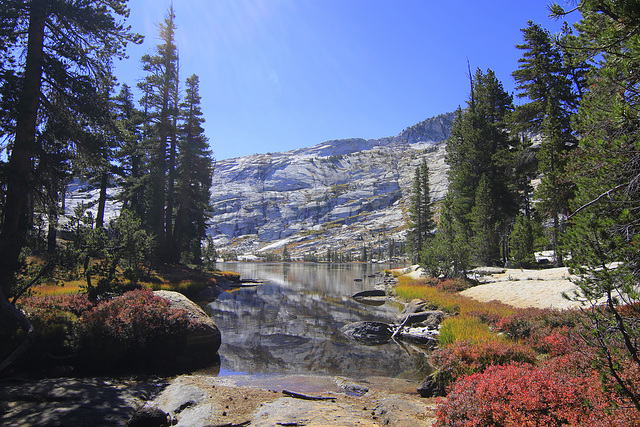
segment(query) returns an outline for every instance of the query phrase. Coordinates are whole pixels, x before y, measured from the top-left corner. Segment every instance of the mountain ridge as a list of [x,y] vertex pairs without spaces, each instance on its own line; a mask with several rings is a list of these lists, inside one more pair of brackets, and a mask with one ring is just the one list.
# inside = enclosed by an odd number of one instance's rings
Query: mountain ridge
[[423,121],[404,130],[396,136],[368,140],[357,138],[326,141],[311,147],[276,153],[257,154],[218,161],[213,175],[212,196],[213,216],[208,233],[220,253],[233,253],[250,258],[281,250],[286,246],[293,258],[300,258],[313,254],[322,257],[328,250],[349,255],[352,259],[361,255],[363,247],[377,248],[386,254],[393,253],[388,247],[403,240],[406,228],[406,210],[415,167],[426,157],[431,170],[431,186],[433,200],[441,200],[446,190],[446,166],[444,162],[445,141],[449,136],[455,113],[446,113]]

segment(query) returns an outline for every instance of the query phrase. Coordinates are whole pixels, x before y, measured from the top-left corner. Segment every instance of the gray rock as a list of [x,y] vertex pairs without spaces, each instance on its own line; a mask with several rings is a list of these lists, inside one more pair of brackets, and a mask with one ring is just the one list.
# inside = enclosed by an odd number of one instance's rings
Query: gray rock
[[433,310],[434,306],[428,302],[424,300],[420,299],[414,299],[407,304],[406,304],[404,308],[401,313],[397,317],[397,322],[401,323],[410,315],[417,313],[421,313]]
[[96,427],[125,425],[142,405],[165,384],[157,380],[141,380],[98,378],[47,378],[33,381],[19,380],[4,380],[0,392],[0,425],[7,426],[89,426]]
[[391,325],[382,322],[364,321],[360,322],[354,322],[343,326],[341,330],[343,334],[366,345],[378,345],[390,342],[393,332]]
[[197,382],[193,381],[193,377],[187,376],[180,376],[175,380],[154,400],[154,404],[161,410],[169,414],[172,420],[172,425],[187,426],[202,426],[209,425],[211,414],[222,412],[223,409],[210,400],[205,381],[204,386]]
[[187,331],[185,331],[185,335],[175,342],[167,342],[167,346],[170,347],[171,353],[176,355],[174,362],[175,363],[174,370],[183,371],[198,367],[202,367],[210,365],[218,360],[217,352],[221,343],[221,335],[219,330],[214,321],[196,304],[180,293],[169,291],[155,291],[154,294],[165,299],[170,302],[170,307],[186,311],[188,315],[195,325]]
[[317,426],[373,426],[374,424],[369,420],[359,414],[352,406],[348,406],[325,401],[306,401],[298,399],[288,398],[281,398],[273,402],[263,404],[253,417],[250,425],[258,427],[270,427],[279,425],[302,426],[310,425]]
[[149,406],[145,405],[143,408],[139,409],[127,423],[125,427],[162,427],[169,426],[170,419],[168,414],[154,406]]
[[433,373],[424,379],[418,386],[417,390],[421,397],[428,398],[432,397],[445,396],[446,394],[444,388],[437,380],[437,373]]
[[440,324],[445,316],[444,312],[440,311],[433,311],[429,310],[429,311],[420,312],[407,315],[403,322],[406,326],[425,327],[429,329],[437,329]]
[[380,400],[374,411],[381,422],[381,425],[387,425],[397,427],[407,427],[430,426],[433,420],[431,418],[435,409],[433,406],[405,395],[391,395]]

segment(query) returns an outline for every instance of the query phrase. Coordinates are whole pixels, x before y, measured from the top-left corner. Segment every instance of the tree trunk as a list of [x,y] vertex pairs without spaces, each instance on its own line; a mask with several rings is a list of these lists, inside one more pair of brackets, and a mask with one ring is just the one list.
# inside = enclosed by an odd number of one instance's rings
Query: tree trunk
[[35,138],[40,97],[43,56],[44,28],[47,14],[46,1],[35,0],[31,2],[27,50],[23,86],[19,99],[15,138],[9,159],[6,183],[6,195],[0,239],[0,288],[0,299],[4,300],[11,296],[11,290],[19,264],[19,256],[26,238],[28,219],[28,198],[33,186],[33,160],[36,154]]
[[95,224],[95,229],[104,228],[104,217],[107,195],[108,178],[109,178],[107,171],[103,171],[101,177],[100,184],[98,205]]
[[19,268],[19,256],[25,241],[28,225],[28,203],[33,184],[33,161],[35,154],[37,115],[39,109],[43,58],[44,29],[47,12],[46,1],[35,0],[31,2],[27,50],[23,86],[19,99],[15,138],[9,159],[6,183],[6,196],[3,213],[2,228],[0,232],[0,291],[0,311],[16,319],[20,327],[27,332],[25,340],[0,365],[1,372],[21,355],[35,340],[33,327],[23,313],[9,302],[16,275]]
[[48,217],[48,222],[47,247],[47,252],[51,254],[55,253],[56,247],[57,230],[58,220],[58,213],[56,207],[51,207]]

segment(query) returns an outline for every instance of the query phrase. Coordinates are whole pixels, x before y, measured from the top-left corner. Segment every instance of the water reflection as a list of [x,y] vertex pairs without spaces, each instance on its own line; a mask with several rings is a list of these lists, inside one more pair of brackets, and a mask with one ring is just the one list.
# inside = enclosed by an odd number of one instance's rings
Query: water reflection
[[277,263],[269,264],[247,263],[220,264],[220,269],[240,272],[244,279],[259,279],[265,281],[263,285],[222,293],[217,299],[206,306],[207,311],[221,329],[222,343],[220,351],[223,372],[245,372],[253,374],[317,374],[342,375],[357,378],[376,376],[394,377],[414,371],[417,363],[405,350],[394,342],[376,347],[365,346],[347,338],[339,330],[346,323],[363,320],[392,322],[401,308],[395,302],[376,307],[360,304],[350,297],[357,292],[373,288],[376,279],[368,276],[387,266],[358,264],[323,264]]

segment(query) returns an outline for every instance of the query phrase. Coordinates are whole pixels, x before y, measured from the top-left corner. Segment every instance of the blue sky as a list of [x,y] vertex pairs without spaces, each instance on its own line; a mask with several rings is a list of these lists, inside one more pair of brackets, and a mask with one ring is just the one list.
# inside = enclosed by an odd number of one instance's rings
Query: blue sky
[[[467,59],[473,70],[492,68],[508,92],[515,91],[511,74],[517,67],[520,53],[514,45],[522,42],[521,30],[530,19],[556,33],[562,24],[548,19],[547,0],[440,1],[430,0],[174,0],[182,82],[193,73],[199,76],[206,133],[217,160],[258,153],[275,152],[311,146],[326,140],[359,137],[370,139],[396,135],[404,129],[432,116],[451,111],[467,103],[469,89]],[[119,82],[133,86],[144,76],[139,61],[144,53],[154,53],[158,42],[157,25],[166,15],[171,0],[130,0],[131,15],[127,22],[133,30],[145,36],[144,45],[128,47],[129,59],[115,63]]]

